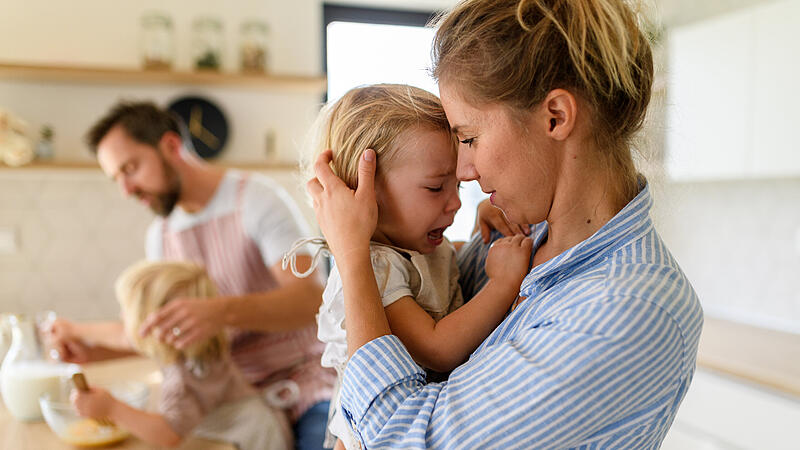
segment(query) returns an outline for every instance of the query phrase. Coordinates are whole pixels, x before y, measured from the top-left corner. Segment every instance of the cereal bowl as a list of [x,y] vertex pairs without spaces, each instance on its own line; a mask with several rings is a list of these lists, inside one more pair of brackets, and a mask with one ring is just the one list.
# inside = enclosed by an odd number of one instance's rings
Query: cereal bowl
[[[85,447],[102,446],[122,441],[130,435],[128,431],[116,425],[107,425],[99,423],[93,419],[81,417],[69,401],[69,389],[62,389],[57,395],[45,394],[39,400],[42,413],[47,424],[62,441],[72,445]],[[144,409],[147,404],[149,389],[145,383],[131,382],[113,384],[108,388],[111,394],[116,398],[135,408]]]

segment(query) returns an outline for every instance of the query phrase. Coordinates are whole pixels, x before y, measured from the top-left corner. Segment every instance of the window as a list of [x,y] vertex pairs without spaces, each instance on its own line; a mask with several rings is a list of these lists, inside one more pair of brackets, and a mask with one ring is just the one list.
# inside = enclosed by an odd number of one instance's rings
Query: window
[[[435,30],[424,26],[435,14],[431,12],[414,12],[352,7],[325,4],[324,9],[325,29],[323,34],[324,44],[323,62],[328,81],[328,100],[335,100],[352,88],[360,85],[379,83],[402,83],[416,86],[438,95],[438,87],[430,75],[432,41]],[[445,234],[450,240],[468,240],[474,225],[477,204],[487,196],[482,193],[477,182],[462,183],[461,195],[462,207],[456,216],[454,223]]]

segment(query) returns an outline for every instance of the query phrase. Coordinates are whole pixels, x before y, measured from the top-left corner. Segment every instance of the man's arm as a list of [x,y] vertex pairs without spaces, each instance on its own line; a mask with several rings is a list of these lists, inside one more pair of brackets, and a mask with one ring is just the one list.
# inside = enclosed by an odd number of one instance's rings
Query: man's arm
[[[264,331],[288,331],[306,326],[314,323],[322,300],[323,285],[320,281],[319,273],[315,272],[307,278],[298,278],[293,275],[290,270],[282,270],[280,262],[270,268],[280,287],[271,291],[238,297],[231,297],[226,299],[226,308],[224,312],[224,323],[228,326],[246,329]],[[305,271],[310,266],[312,257],[298,254],[296,258],[298,270]]]
[[[293,330],[313,324],[321,303],[323,287],[318,274],[314,273],[308,278],[300,279],[293,276],[289,270],[284,270],[278,263],[271,268],[279,286],[271,291],[232,297],[221,297],[200,301],[191,298],[177,299],[170,302],[145,320],[140,329],[142,336],[153,332],[167,343],[181,349],[214,335],[227,327],[270,332],[280,332]],[[306,270],[311,264],[311,256],[297,255],[297,267],[301,270]]]
[[48,349],[56,351],[58,359],[68,362],[79,363],[115,358],[135,354],[134,350],[126,336],[122,322],[118,321],[88,322],[73,322],[59,317],[51,323],[48,328],[42,330]]

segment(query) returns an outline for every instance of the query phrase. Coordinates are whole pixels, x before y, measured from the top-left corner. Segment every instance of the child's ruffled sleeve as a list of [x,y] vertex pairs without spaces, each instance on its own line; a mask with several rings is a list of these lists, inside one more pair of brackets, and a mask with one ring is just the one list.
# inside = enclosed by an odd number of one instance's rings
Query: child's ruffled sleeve
[[410,269],[414,267],[398,253],[391,250],[380,248],[373,248],[371,254],[372,264],[378,288],[380,293],[383,306],[385,307],[406,296],[415,297],[411,287],[411,274]]

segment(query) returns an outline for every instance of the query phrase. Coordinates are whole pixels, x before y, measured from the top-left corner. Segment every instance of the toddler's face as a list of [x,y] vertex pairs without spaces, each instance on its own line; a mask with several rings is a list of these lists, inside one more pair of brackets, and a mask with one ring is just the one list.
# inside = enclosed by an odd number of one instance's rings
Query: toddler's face
[[446,132],[419,128],[405,133],[400,137],[398,157],[387,172],[375,185],[379,208],[378,224],[374,240],[425,254],[430,253],[443,242],[443,231],[453,223],[454,216],[461,204],[458,194],[458,181],[456,177],[456,155],[452,148],[451,138]]

